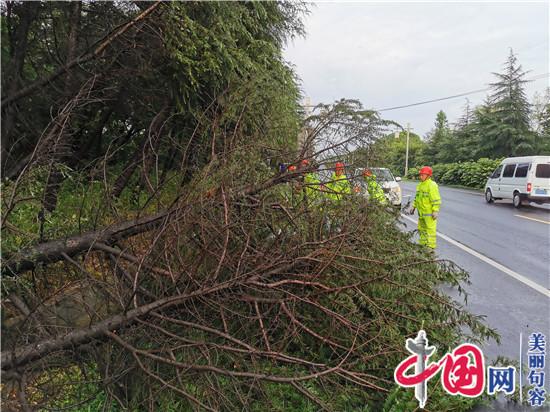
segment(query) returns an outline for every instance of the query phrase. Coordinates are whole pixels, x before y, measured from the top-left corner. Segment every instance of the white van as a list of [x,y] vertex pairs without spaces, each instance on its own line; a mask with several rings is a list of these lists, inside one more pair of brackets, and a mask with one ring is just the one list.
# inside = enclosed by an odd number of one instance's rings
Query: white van
[[514,207],[519,208],[522,203],[533,202],[541,204],[544,203],[550,203],[550,156],[528,156],[524,157],[519,157],[505,158],[489,177],[485,186],[485,199],[487,203],[492,203],[496,200],[507,199],[512,199]]

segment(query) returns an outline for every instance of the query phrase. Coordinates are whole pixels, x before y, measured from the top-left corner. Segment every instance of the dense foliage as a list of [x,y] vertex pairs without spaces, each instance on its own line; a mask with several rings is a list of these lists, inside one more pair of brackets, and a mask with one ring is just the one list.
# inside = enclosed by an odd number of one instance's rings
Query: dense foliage
[[[414,391],[396,391],[392,371],[405,354],[404,341],[423,327],[442,352],[465,339],[477,341],[496,334],[441,291],[441,282],[459,288],[468,275],[451,263],[436,261],[399,229],[399,214],[354,195],[335,205],[322,195],[313,202],[301,195],[301,173],[279,173],[278,162],[296,163],[308,156],[313,172],[318,161],[328,163],[376,140],[388,125],[375,113],[347,100],[322,106],[306,120],[298,107],[299,90],[292,71],[280,56],[282,43],[302,31],[303,3],[287,2],[6,2],[2,4],[2,194],[2,406],[16,410],[65,408],[75,410],[375,410],[398,411],[410,409]],[[467,410],[475,401],[434,393],[429,400],[434,410]]]
[[[404,176],[405,168],[406,144],[406,131],[401,131],[396,138],[394,133],[381,137],[371,147],[363,149],[358,149],[356,152],[357,163],[361,164],[361,162],[367,163],[368,159],[368,165],[374,167],[386,167],[391,169],[395,176]],[[426,159],[425,152],[427,144],[422,139],[419,135],[409,132],[409,168],[418,165],[423,165]]]
[[[440,183],[450,185],[457,185],[475,188],[483,188],[485,185],[489,176],[496,168],[500,163],[502,159],[493,160],[491,159],[483,158],[473,162],[466,162],[444,163],[433,165],[433,172],[434,180]],[[419,168],[410,168],[407,177],[411,179],[418,179],[418,172]]]

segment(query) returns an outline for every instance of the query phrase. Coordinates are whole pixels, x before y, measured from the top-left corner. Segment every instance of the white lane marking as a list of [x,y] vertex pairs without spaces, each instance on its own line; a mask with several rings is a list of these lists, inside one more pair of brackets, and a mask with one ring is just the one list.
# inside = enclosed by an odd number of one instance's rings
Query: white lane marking
[[[538,292],[550,298],[550,290],[547,288],[508,268],[489,258],[468,247],[445,235],[441,233],[437,233],[437,235],[448,242],[483,261],[515,279],[523,283]],[[410,221],[416,224],[418,223],[416,220],[402,214],[401,216]]]
[[514,216],[522,218],[539,222],[543,223],[548,224],[550,225],[550,221],[546,221],[529,217],[521,215],[515,214]]
[[448,189],[452,189],[453,191],[467,194],[472,195],[480,196],[484,196],[484,193],[478,192],[473,190],[471,191],[458,189],[446,186],[442,186],[442,188]]
[[[463,193],[471,195],[481,196],[485,196],[483,192],[479,192],[475,190],[465,190],[452,187],[443,185],[439,185],[440,188],[445,189],[449,189],[455,192]],[[415,189],[411,189],[405,188],[405,190],[410,190],[414,193]]]

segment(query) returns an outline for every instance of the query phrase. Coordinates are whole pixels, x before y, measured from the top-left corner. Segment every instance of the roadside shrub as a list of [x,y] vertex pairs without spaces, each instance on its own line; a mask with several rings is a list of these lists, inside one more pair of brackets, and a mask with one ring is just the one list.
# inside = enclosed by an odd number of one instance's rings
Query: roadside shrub
[[415,167],[408,169],[408,172],[405,177],[409,179],[416,179],[418,178],[418,174],[419,168]]
[[[480,160],[458,163],[437,164],[433,166],[434,180],[440,183],[450,185],[459,185],[474,188],[483,188],[489,175],[500,163],[502,159],[495,159],[481,158]],[[418,168],[411,168],[407,174],[407,178],[412,179],[418,179]]]

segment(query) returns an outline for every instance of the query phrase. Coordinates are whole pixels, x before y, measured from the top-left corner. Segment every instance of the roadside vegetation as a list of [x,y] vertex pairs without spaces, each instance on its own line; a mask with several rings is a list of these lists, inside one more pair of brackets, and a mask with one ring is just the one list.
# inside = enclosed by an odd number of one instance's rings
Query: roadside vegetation
[[[336,203],[321,195],[311,200],[299,194],[301,174],[280,172],[279,163],[297,164],[308,157],[312,172],[317,165],[329,167],[358,148],[372,147],[386,135],[392,123],[348,100],[319,106],[307,117],[299,106],[300,94],[295,74],[280,56],[284,42],[303,33],[304,4],[293,2],[3,2],[2,6],[2,335],[2,407],[15,410],[132,411],[250,410],[255,411],[407,411],[417,406],[413,391],[396,390],[392,371],[406,355],[405,340],[425,328],[439,356],[466,340],[474,342],[499,338],[480,318],[440,291],[442,283],[461,290],[468,274],[450,262],[436,260],[400,230],[399,214],[355,195]],[[469,410],[478,400],[446,396],[439,388],[429,395],[431,410]]]
[[[468,101],[462,115],[457,122],[451,125],[443,111],[437,113],[433,129],[423,138],[411,132],[409,138],[409,172],[407,178],[417,179],[417,169],[425,165],[433,166],[436,181],[446,184],[461,185],[474,188],[483,187],[488,176],[503,158],[515,156],[546,155],[550,154],[550,89],[546,88],[542,93],[537,93],[532,102],[528,101],[524,88],[529,76],[523,69],[511,50],[501,73],[494,73],[496,80],[490,85],[492,89],[482,105],[472,107]],[[392,132],[377,141],[369,151],[372,165],[382,165],[390,168],[395,175],[402,176],[404,172],[406,144],[406,131],[400,131],[397,140]]]
[[[469,161],[461,163],[451,163],[435,164],[433,167],[434,178],[437,182],[448,185],[456,185],[480,189],[484,187],[488,177],[498,166],[502,159],[493,160],[485,158],[481,158],[476,161]],[[419,168],[410,168],[408,173],[407,178],[412,179],[418,179],[418,172]]]

